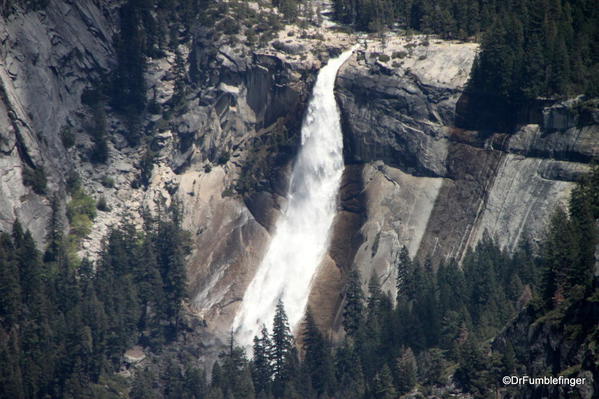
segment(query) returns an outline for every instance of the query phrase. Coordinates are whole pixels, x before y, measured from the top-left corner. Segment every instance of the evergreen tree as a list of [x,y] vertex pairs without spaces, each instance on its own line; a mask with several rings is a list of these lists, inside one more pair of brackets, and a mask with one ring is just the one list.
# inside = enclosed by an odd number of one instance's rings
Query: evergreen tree
[[323,395],[333,384],[333,371],[329,348],[327,343],[317,326],[309,307],[306,312],[303,336],[304,362],[304,366],[310,378],[311,383],[317,395]]
[[140,370],[136,373],[132,388],[129,397],[132,399],[157,399],[159,398],[158,394],[154,391],[153,386],[155,377],[149,370],[145,369],[144,370]]
[[6,330],[10,330],[20,317],[21,291],[21,287],[19,279],[19,273],[16,260],[14,258],[14,247],[11,239],[9,235],[5,233],[0,233],[0,321]]
[[373,382],[373,394],[374,398],[379,399],[394,399],[397,397],[397,393],[393,384],[391,373],[389,367],[385,364],[383,367],[376,375]]
[[548,234],[544,247],[543,298],[548,305],[561,301],[566,291],[572,286],[571,281],[568,277],[568,272],[575,268],[579,255],[579,242],[574,231],[574,227],[563,209],[558,208],[552,216],[549,227]]
[[347,398],[362,398],[365,392],[364,375],[362,370],[360,358],[352,346],[348,345],[347,341],[345,341],[342,347],[339,347],[335,355],[335,371],[336,379],[338,382],[338,393],[340,397]]
[[397,370],[396,374],[397,388],[399,395],[410,392],[414,387],[416,383],[417,371],[417,365],[415,356],[411,349],[407,348],[402,351],[402,355],[397,360]]
[[207,386],[206,377],[205,373],[201,370],[195,367],[190,367],[186,370],[185,375],[182,399],[203,399],[207,393]]
[[289,363],[291,359],[293,347],[293,338],[289,326],[287,316],[285,312],[283,303],[280,298],[276,306],[273,323],[271,360],[273,375],[273,392],[276,397],[282,397],[285,391],[285,386],[291,377],[289,373]]
[[360,272],[354,269],[350,274],[345,289],[345,303],[343,311],[343,326],[347,335],[351,337],[355,337],[355,335],[362,323],[364,308],[364,295],[362,290]]
[[57,261],[63,240],[63,226],[61,222],[60,209],[60,203],[57,194],[54,194],[50,200],[51,212],[46,235],[47,248],[44,254],[44,262],[52,262]]
[[271,364],[272,352],[272,343],[270,339],[268,331],[264,325],[259,336],[254,337],[253,352],[253,379],[255,390],[257,394],[264,392],[267,396],[270,392],[270,390],[273,373]]
[[397,293],[397,301],[399,302],[402,298],[405,299],[409,294],[409,289],[408,285],[409,277],[412,272],[412,264],[407,248],[403,246],[399,253],[397,257],[396,263],[397,277],[396,283]]

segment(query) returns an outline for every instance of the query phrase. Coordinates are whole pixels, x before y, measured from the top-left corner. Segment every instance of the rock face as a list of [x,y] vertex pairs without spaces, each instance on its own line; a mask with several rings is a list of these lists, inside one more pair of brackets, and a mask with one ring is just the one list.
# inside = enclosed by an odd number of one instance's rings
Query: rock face
[[111,61],[111,40],[115,25],[112,10],[99,8],[95,1],[83,1],[75,2],[57,1],[45,11],[13,15],[6,19],[0,18],[0,114],[0,207],[0,230],[9,230],[16,216],[40,243],[43,239],[47,220],[50,210],[47,199],[37,194],[30,188],[23,185],[22,175],[28,170],[43,171],[47,181],[47,192],[60,191],[63,187],[62,178],[73,164],[61,142],[61,132],[72,124],[73,113],[80,105],[80,94],[94,76],[103,70],[107,70]]
[[[342,188],[341,198],[356,192],[364,199],[360,226],[353,224],[353,239],[361,242],[351,259],[340,262],[342,272],[352,267],[359,269],[365,282],[376,272],[386,290],[395,293],[395,256],[404,244],[412,255],[422,260],[430,257],[434,263],[450,258],[461,259],[467,250],[478,242],[486,232],[502,246],[511,251],[525,236],[535,241],[542,236],[548,217],[557,206],[563,206],[576,180],[588,170],[590,160],[599,155],[599,126],[593,122],[583,127],[572,103],[557,104],[544,110],[544,125],[525,125],[512,135],[498,133],[490,135],[453,128],[455,105],[466,82],[476,50],[476,45],[431,41],[416,37],[411,39],[390,39],[384,46],[366,43],[339,72],[337,95],[342,113],[345,139],[346,162],[353,168],[361,167],[360,187]],[[339,307],[320,317],[324,324],[339,327]]]

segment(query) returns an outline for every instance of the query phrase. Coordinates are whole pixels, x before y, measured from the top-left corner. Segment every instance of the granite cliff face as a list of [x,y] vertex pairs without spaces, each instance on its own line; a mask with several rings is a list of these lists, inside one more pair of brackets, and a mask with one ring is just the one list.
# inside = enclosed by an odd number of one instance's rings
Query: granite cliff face
[[[106,105],[109,158],[107,164],[92,165],[86,156],[92,144],[88,126],[91,112],[81,103],[81,93],[95,84],[117,62],[111,39],[118,29],[116,6],[90,0],[77,2],[54,1],[47,11],[17,13],[0,21],[0,211],[0,230],[7,232],[16,217],[43,244],[50,210],[49,196],[55,194],[66,204],[65,180],[71,170],[77,171],[88,193],[94,197],[106,196],[112,210],[98,213],[90,236],[82,243],[81,254],[94,257],[107,230],[126,211],[139,221],[139,212],[181,202],[185,228],[192,233],[193,251],[188,261],[189,313],[205,319],[213,331],[225,332],[267,246],[274,221],[284,207],[289,168],[299,145],[299,129],[315,74],[329,55],[359,42],[359,48],[337,76],[337,94],[344,130],[346,167],[330,250],[314,283],[310,301],[320,324],[338,331],[346,271],[357,266],[366,280],[376,271],[385,289],[394,292],[394,258],[403,244],[412,255],[437,261],[450,257],[459,258],[487,232],[510,250],[525,236],[540,237],[550,212],[566,199],[577,177],[588,169],[588,162],[599,154],[599,130],[596,114],[580,115],[570,103],[557,104],[544,110],[542,125],[525,125],[514,134],[469,132],[454,127],[455,110],[477,50],[476,44],[446,42],[418,36],[371,38],[334,32],[285,27],[270,41],[250,48],[242,35],[217,37],[210,28],[197,28],[192,40],[178,44],[189,78],[184,108],[167,121],[161,114],[143,114],[144,145],[135,148],[126,145],[124,122]],[[166,108],[175,91],[176,54],[170,49],[160,58],[149,59],[146,71],[147,97]],[[47,180],[46,193],[38,194],[23,183],[23,175],[42,169]],[[147,187],[134,184],[143,170],[141,161],[148,147],[155,153]],[[67,129],[75,134],[75,146],[66,149],[62,137]],[[115,181],[112,185],[102,184],[107,175]]]
[[319,278],[311,299],[313,308],[329,307],[321,317],[321,322],[338,328],[343,300],[339,292],[344,271],[356,266],[366,281],[376,272],[386,290],[395,293],[395,257],[404,244],[412,255],[422,259],[431,258],[433,263],[450,258],[460,258],[487,233],[510,252],[527,236],[536,242],[542,235],[550,215],[558,205],[563,207],[577,179],[588,170],[589,162],[599,154],[599,126],[592,116],[582,124],[571,103],[560,103],[544,109],[544,124],[523,126],[514,134],[467,131],[454,127],[455,107],[465,85],[476,50],[476,45],[444,42],[415,37],[411,39],[398,39],[360,49],[338,76],[338,99],[342,112],[346,147],[346,182],[340,195],[341,207],[330,253],[334,261],[323,267],[322,279],[329,280],[326,276],[335,275],[334,293],[324,294],[326,285]]
[[23,184],[23,173],[37,171],[47,179],[47,192],[64,192],[64,177],[76,162],[69,155],[61,141],[61,132],[75,123],[75,114],[81,106],[80,96],[91,80],[110,68],[113,61],[111,39],[115,31],[114,9],[110,8],[100,8],[92,1],[70,2],[58,1],[45,11],[16,14],[6,18],[0,18],[0,111],[0,230],[9,231],[16,216],[30,230],[37,241],[42,242],[50,211],[49,202],[45,196],[38,195]]

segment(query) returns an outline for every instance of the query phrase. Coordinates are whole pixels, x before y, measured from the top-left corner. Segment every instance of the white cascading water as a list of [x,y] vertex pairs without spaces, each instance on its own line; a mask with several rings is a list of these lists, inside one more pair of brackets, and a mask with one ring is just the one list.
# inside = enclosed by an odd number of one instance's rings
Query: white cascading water
[[271,327],[278,298],[283,300],[290,326],[293,330],[302,319],[307,302],[312,280],[328,248],[330,227],[336,212],[336,198],[344,166],[342,150],[343,140],[338,109],[334,95],[334,85],[338,69],[350,56],[353,50],[348,50],[335,59],[331,59],[319,72],[301,129],[302,145],[291,176],[287,209],[277,222],[276,229],[268,250],[246,292],[233,324],[238,344],[246,347],[251,345],[254,336],[258,334],[263,325]]

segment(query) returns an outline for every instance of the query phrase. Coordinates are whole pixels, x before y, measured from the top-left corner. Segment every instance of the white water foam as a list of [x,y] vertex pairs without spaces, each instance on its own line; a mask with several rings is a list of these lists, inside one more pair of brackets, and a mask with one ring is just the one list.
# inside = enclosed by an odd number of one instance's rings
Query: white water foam
[[291,176],[287,209],[277,222],[276,229],[268,250],[244,295],[243,301],[234,319],[233,326],[238,344],[245,346],[251,345],[254,336],[258,334],[263,325],[271,327],[278,298],[282,298],[291,328],[295,329],[301,321],[305,310],[313,278],[328,248],[330,227],[336,212],[337,194],[344,166],[343,159],[343,140],[338,109],[334,95],[334,85],[338,69],[352,55],[352,49],[329,61],[319,72],[302,126],[302,144]]

